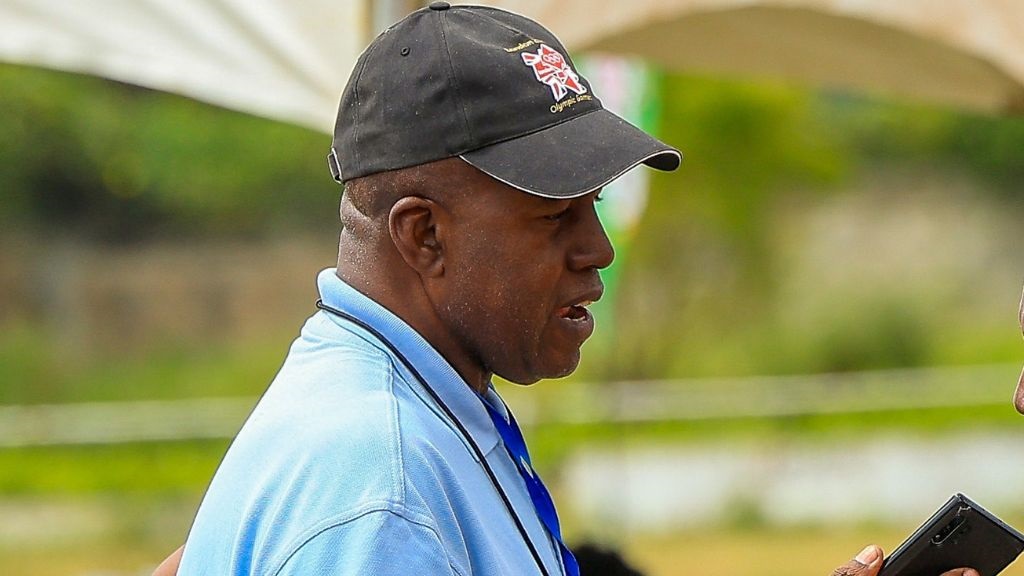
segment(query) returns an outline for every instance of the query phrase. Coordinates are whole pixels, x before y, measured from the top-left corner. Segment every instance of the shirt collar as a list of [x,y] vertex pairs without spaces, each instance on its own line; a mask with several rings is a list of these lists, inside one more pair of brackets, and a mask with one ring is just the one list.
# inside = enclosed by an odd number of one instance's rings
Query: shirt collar
[[[335,267],[320,271],[317,281],[321,299],[325,305],[341,310],[365,322],[388,340],[415,368],[426,381],[416,384],[430,386],[470,435],[484,455],[490,452],[499,441],[499,436],[481,398],[442,356],[419,333],[391,311],[338,278]],[[348,330],[366,333],[362,328],[333,314],[322,312],[334,323]],[[399,358],[394,358],[396,364],[403,373],[409,372]],[[394,357],[393,353],[381,342],[379,348]],[[372,342],[378,340],[377,336],[366,334]],[[409,373],[411,382],[416,378]]]

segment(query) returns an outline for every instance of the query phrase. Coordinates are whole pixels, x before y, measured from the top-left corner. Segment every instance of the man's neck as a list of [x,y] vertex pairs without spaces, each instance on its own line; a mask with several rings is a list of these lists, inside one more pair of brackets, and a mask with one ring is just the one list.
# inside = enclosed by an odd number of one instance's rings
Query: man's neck
[[[400,278],[395,274],[381,271],[379,264],[359,265],[343,257],[338,260],[336,275],[345,283],[393,313],[423,337],[455,370],[472,389],[481,394],[486,392],[492,375],[471,359],[462,349],[437,317],[429,300],[421,291],[411,291],[410,287],[419,286],[418,279]],[[392,270],[398,269],[392,266],[386,266]]]

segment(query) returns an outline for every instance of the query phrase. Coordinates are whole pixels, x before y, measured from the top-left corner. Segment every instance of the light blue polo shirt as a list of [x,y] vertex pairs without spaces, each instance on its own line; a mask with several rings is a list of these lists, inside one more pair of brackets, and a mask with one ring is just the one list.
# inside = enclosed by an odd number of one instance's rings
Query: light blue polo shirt
[[[179,574],[244,575],[533,575],[540,571],[500,496],[464,438],[405,366],[372,333],[322,310],[307,321],[281,369],[228,450],[204,497],[186,544]],[[466,429],[485,456],[551,575],[563,573],[556,548],[539,520],[525,486],[478,395],[422,337],[394,314],[341,281],[330,268],[317,277],[323,303],[359,318],[384,335],[411,362]]]

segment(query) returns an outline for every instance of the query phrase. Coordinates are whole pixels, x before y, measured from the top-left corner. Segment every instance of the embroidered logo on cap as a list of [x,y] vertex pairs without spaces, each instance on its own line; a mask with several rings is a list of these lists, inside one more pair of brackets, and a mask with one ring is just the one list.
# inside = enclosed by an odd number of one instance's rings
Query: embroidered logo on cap
[[555,102],[559,101],[566,96],[570,90],[579,95],[586,93],[587,89],[579,80],[578,75],[571,69],[563,56],[557,51],[542,43],[536,53],[526,52],[522,53],[523,62],[532,68],[538,81],[547,85],[551,89]]

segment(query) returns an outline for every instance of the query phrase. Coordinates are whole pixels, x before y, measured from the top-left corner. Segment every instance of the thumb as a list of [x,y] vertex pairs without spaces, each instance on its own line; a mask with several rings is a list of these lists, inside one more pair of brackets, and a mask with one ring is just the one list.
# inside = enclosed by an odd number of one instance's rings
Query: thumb
[[832,576],[877,576],[882,563],[883,553],[879,547],[874,545],[870,545],[860,552],[856,558],[837,568],[833,571]]

